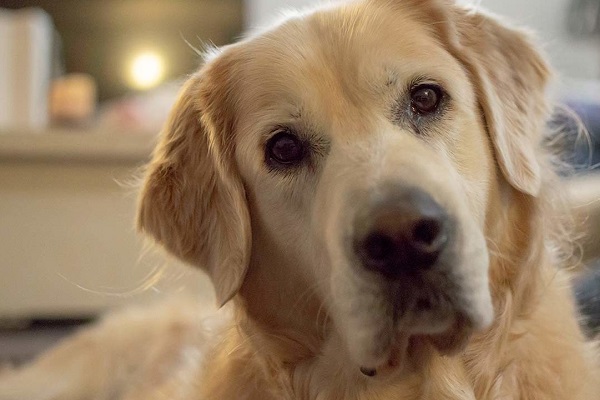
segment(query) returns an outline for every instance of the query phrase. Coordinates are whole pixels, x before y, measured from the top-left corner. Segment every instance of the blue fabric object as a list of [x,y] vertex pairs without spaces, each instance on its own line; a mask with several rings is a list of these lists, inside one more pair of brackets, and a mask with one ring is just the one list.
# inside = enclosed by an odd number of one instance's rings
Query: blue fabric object
[[[586,127],[590,136],[589,141],[581,139],[573,138],[574,142],[574,153],[572,162],[576,170],[584,172],[596,169],[600,169],[600,104],[580,102],[571,102],[566,104],[579,116]],[[576,130],[573,135],[577,134]]]

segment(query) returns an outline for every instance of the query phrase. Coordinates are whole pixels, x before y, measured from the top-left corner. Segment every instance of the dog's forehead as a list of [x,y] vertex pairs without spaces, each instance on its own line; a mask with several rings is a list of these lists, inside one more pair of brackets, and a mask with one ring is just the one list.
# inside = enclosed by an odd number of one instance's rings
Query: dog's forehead
[[341,115],[351,108],[358,112],[366,104],[374,104],[396,79],[403,82],[425,75],[430,75],[441,67],[447,71],[453,71],[448,65],[453,59],[438,42],[430,30],[430,26],[419,21],[408,12],[359,3],[317,11],[292,18],[271,30],[246,41],[238,50],[243,61],[238,82],[243,88],[240,92],[244,98],[241,103],[250,106],[248,112],[252,117],[270,111],[297,114],[299,109],[311,107],[332,115]]

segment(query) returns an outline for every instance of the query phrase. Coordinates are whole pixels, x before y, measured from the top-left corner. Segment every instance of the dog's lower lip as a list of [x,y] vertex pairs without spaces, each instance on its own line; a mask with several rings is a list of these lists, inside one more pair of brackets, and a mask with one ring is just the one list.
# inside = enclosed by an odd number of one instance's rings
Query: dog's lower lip
[[374,366],[360,366],[359,369],[364,376],[371,378],[378,376],[386,376],[396,371],[409,371],[413,366],[414,362],[429,353],[428,349],[432,350],[435,349],[441,354],[448,354],[452,352],[444,349],[441,343],[448,341],[447,335],[451,336],[453,334],[450,330],[442,334],[432,335],[433,334],[408,333],[405,331],[398,331],[390,350],[390,354],[386,362],[382,364]]
[[373,377],[376,375],[385,374],[394,370],[404,365],[409,346],[410,336],[404,333],[399,332],[391,347],[389,356],[386,362],[380,365],[372,366],[360,366],[360,371],[364,376]]
[[364,367],[360,367],[360,372],[364,375],[369,377],[373,377],[376,375],[377,371],[376,369]]

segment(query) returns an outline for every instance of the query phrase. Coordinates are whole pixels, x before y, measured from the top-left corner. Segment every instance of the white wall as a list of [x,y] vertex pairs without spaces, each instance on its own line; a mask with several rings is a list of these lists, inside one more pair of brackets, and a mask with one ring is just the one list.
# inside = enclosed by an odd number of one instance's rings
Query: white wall
[[[571,0],[480,0],[481,6],[493,12],[507,17],[518,24],[530,27],[537,32],[538,37],[544,46],[555,68],[566,77],[589,79],[600,79],[600,37],[594,41],[575,40],[569,37],[566,31],[565,17],[567,8]],[[247,0],[247,26],[253,26],[265,24],[277,14],[277,10],[293,7],[299,7],[314,4],[316,0]]]
[[246,4],[246,19],[247,17],[246,25],[249,27],[254,27],[263,25],[270,22],[275,17],[279,11],[291,8],[297,8],[313,4],[319,1],[317,0],[245,0]]
[[537,34],[539,42],[543,44],[549,56],[554,67],[565,77],[588,79],[600,79],[600,37],[593,40],[576,39],[568,35],[566,26],[565,17],[571,0],[481,0],[481,6],[498,14],[506,16],[513,21],[533,29]]

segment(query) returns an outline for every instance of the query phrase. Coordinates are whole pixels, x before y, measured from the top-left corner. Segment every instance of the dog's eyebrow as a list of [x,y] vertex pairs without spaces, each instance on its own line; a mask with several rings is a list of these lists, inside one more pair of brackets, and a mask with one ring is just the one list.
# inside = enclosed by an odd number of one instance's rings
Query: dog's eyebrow
[[301,120],[303,115],[303,111],[301,107],[298,107],[294,112],[290,113],[290,118],[294,120]]
[[388,70],[386,70],[386,77],[385,86],[388,87],[393,87],[397,85],[398,81],[398,74],[392,71]]
[[398,86],[401,80],[401,74],[393,68],[388,67],[384,67],[378,75],[378,78],[371,82],[371,87],[376,93],[380,95],[388,93],[395,90]]

